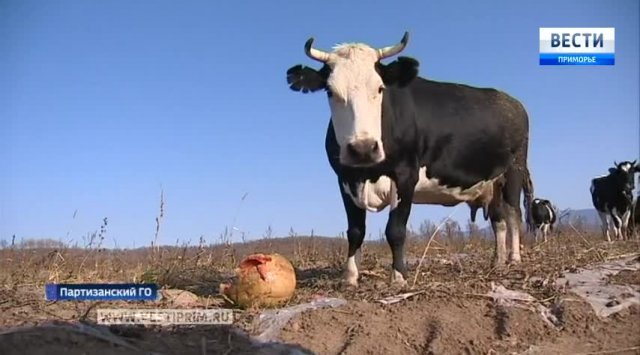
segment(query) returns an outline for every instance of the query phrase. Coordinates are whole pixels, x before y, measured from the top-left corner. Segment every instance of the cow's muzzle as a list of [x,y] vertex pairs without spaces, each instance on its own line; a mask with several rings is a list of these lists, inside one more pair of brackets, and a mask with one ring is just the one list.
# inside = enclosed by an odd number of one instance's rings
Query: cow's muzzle
[[382,150],[378,141],[374,139],[366,138],[368,139],[361,139],[353,141],[347,144],[346,149],[346,153],[344,157],[346,161],[342,163],[349,165],[356,165],[361,166],[368,165],[372,165],[382,160],[383,154]]

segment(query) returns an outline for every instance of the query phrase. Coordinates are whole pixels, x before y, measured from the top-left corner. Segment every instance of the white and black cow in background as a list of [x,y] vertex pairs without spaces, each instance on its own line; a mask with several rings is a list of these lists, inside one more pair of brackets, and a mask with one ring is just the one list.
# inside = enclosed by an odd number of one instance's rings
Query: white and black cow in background
[[639,192],[637,197],[633,208],[632,211],[630,219],[631,221],[629,224],[629,235],[633,235],[635,232],[636,236],[636,237],[640,237],[640,192]]
[[532,200],[531,215],[533,226],[535,229],[535,241],[539,241],[539,237],[541,234],[545,243],[550,232],[553,230],[553,226],[556,222],[557,216],[556,211],[550,201],[546,199],[536,198]]
[[609,175],[597,177],[591,180],[590,191],[593,205],[598,212],[602,222],[602,231],[608,242],[612,242],[609,231],[609,218],[612,220],[615,237],[621,240],[626,238],[629,233],[628,223],[631,216],[633,204],[633,191],[635,187],[634,174],[640,172],[640,166],[636,165],[636,160],[632,161],[624,161],[620,163],[614,162],[614,167],[609,168]]
[[485,219],[490,218],[496,241],[494,263],[498,266],[507,263],[507,234],[512,235],[509,262],[520,262],[520,236],[522,217],[519,204],[521,190],[525,192],[524,204],[528,214],[533,194],[527,159],[529,129],[528,116],[522,104],[507,94],[491,88],[478,88],[460,84],[427,80],[418,76],[419,61],[408,57],[400,57],[386,65],[380,60],[396,55],[404,49],[408,41],[407,32],[399,44],[379,49],[360,43],[349,43],[336,46],[330,53],[312,47],[312,37],[304,45],[306,55],[324,65],[318,70],[298,64],[287,70],[287,81],[291,89],[305,93],[325,90],[331,114],[326,134],[325,146],[329,162],[336,175],[348,222],[347,232],[349,247],[344,281],[349,285],[357,286],[359,276],[354,256],[364,242],[366,211],[379,212],[390,205],[390,210],[385,232],[392,254],[391,283],[407,284],[404,250],[407,223],[413,203],[453,206],[465,201],[471,207],[473,217],[478,208],[483,207]]

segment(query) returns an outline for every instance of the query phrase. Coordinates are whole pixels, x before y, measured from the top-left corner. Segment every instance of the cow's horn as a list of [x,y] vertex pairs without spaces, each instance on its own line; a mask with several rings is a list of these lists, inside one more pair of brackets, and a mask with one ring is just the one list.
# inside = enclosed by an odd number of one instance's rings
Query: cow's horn
[[397,54],[401,52],[406,46],[408,42],[409,34],[406,30],[404,34],[404,35],[399,43],[395,45],[386,47],[379,49],[378,50],[378,55],[379,59],[383,59]]
[[314,40],[313,36],[306,41],[304,48],[305,46],[305,51],[306,55],[310,57],[310,58],[324,63],[328,61],[330,57],[330,53],[325,52],[314,48],[312,46]]

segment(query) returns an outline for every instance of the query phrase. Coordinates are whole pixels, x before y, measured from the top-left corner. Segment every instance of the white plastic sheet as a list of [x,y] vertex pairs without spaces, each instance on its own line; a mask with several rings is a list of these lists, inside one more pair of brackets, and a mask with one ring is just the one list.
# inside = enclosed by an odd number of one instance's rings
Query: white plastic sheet
[[510,307],[517,307],[529,310],[533,312],[537,312],[547,324],[553,327],[558,326],[558,320],[548,308],[541,304],[539,302],[536,298],[527,293],[522,291],[510,290],[501,285],[497,285],[492,282],[491,285],[491,289],[486,295],[495,300],[498,304]]
[[638,255],[634,255],[622,259],[596,264],[580,269],[576,273],[565,272],[563,277],[556,280],[556,286],[562,287],[566,286],[568,291],[572,292],[584,299],[592,306],[596,314],[600,317],[607,317],[624,309],[633,304],[640,304],[640,287],[632,285],[621,285],[607,284],[607,280],[609,276],[615,275],[624,270],[629,270],[631,271],[640,270],[640,263],[638,260]]
[[[624,309],[633,304],[640,304],[640,285],[624,285],[608,284],[608,277],[617,274],[621,271],[626,270],[634,271],[640,269],[640,262],[637,254],[622,259],[595,264],[579,269],[575,272],[565,272],[563,277],[555,280],[555,286],[560,287],[566,287],[566,291],[571,292],[588,302],[599,317],[607,317]],[[501,285],[492,284],[491,290],[486,295],[507,306],[518,306],[522,303],[528,304],[527,309],[538,301],[526,292],[509,290]],[[537,303],[536,307],[544,320],[550,324],[557,324],[557,320],[551,311],[542,305]]]
[[259,334],[253,338],[257,340],[263,342],[275,341],[280,332],[291,318],[305,311],[329,307],[336,307],[347,304],[346,300],[338,298],[321,298],[311,302],[288,307],[279,309],[271,309],[263,311],[259,316],[257,326]]
[[525,292],[506,289],[503,285],[495,285],[493,282],[491,285],[491,290],[486,294],[489,296],[499,301],[503,301],[510,304],[510,301],[514,301],[533,302],[537,301],[536,298]]

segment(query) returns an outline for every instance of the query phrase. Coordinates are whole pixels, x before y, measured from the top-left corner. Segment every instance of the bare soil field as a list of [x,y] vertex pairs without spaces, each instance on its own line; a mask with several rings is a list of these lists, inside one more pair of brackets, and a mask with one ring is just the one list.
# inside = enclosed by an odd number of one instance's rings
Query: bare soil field
[[[640,247],[638,240],[606,243],[597,235],[587,235],[576,232],[560,232],[545,243],[535,244],[527,239],[523,247],[523,263],[499,269],[491,268],[492,243],[490,239],[476,238],[457,239],[436,236],[427,249],[428,238],[412,237],[408,239],[407,257],[410,266],[408,285],[403,289],[389,287],[387,282],[390,253],[385,241],[367,241],[359,257],[360,284],[357,289],[344,288],[340,281],[347,245],[346,239],[315,237],[272,238],[245,243],[153,248],[129,250],[106,250],[98,248],[45,248],[31,249],[7,248],[0,250],[0,354],[391,354],[640,354],[640,305],[632,305],[608,317],[598,316],[591,305],[571,291],[553,281],[565,274],[586,266],[622,258],[638,258]],[[235,309],[235,320],[232,326],[105,326],[96,324],[96,308],[233,308],[218,292],[218,283],[228,281],[242,257],[256,252],[276,252],[286,256],[296,268],[297,282],[296,294],[286,307],[302,304],[325,297],[345,299],[345,305],[306,311],[290,319],[269,344],[259,343],[253,338],[262,330],[257,326],[261,309]],[[48,282],[157,282],[162,288],[186,290],[195,295],[187,305],[167,296],[158,302],[45,302],[43,285]],[[623,270],[606,281],[640,291],[640,270]],[[532,298],[525,302],[499,300],[487,294],[498,287],[525,292]],[[383,304],[379,300],[407,292],[418,293],[391,304]],[[543,316],[541,309],[548,309],[553,322]],[[613,308],[620,300],[611,300]]]

